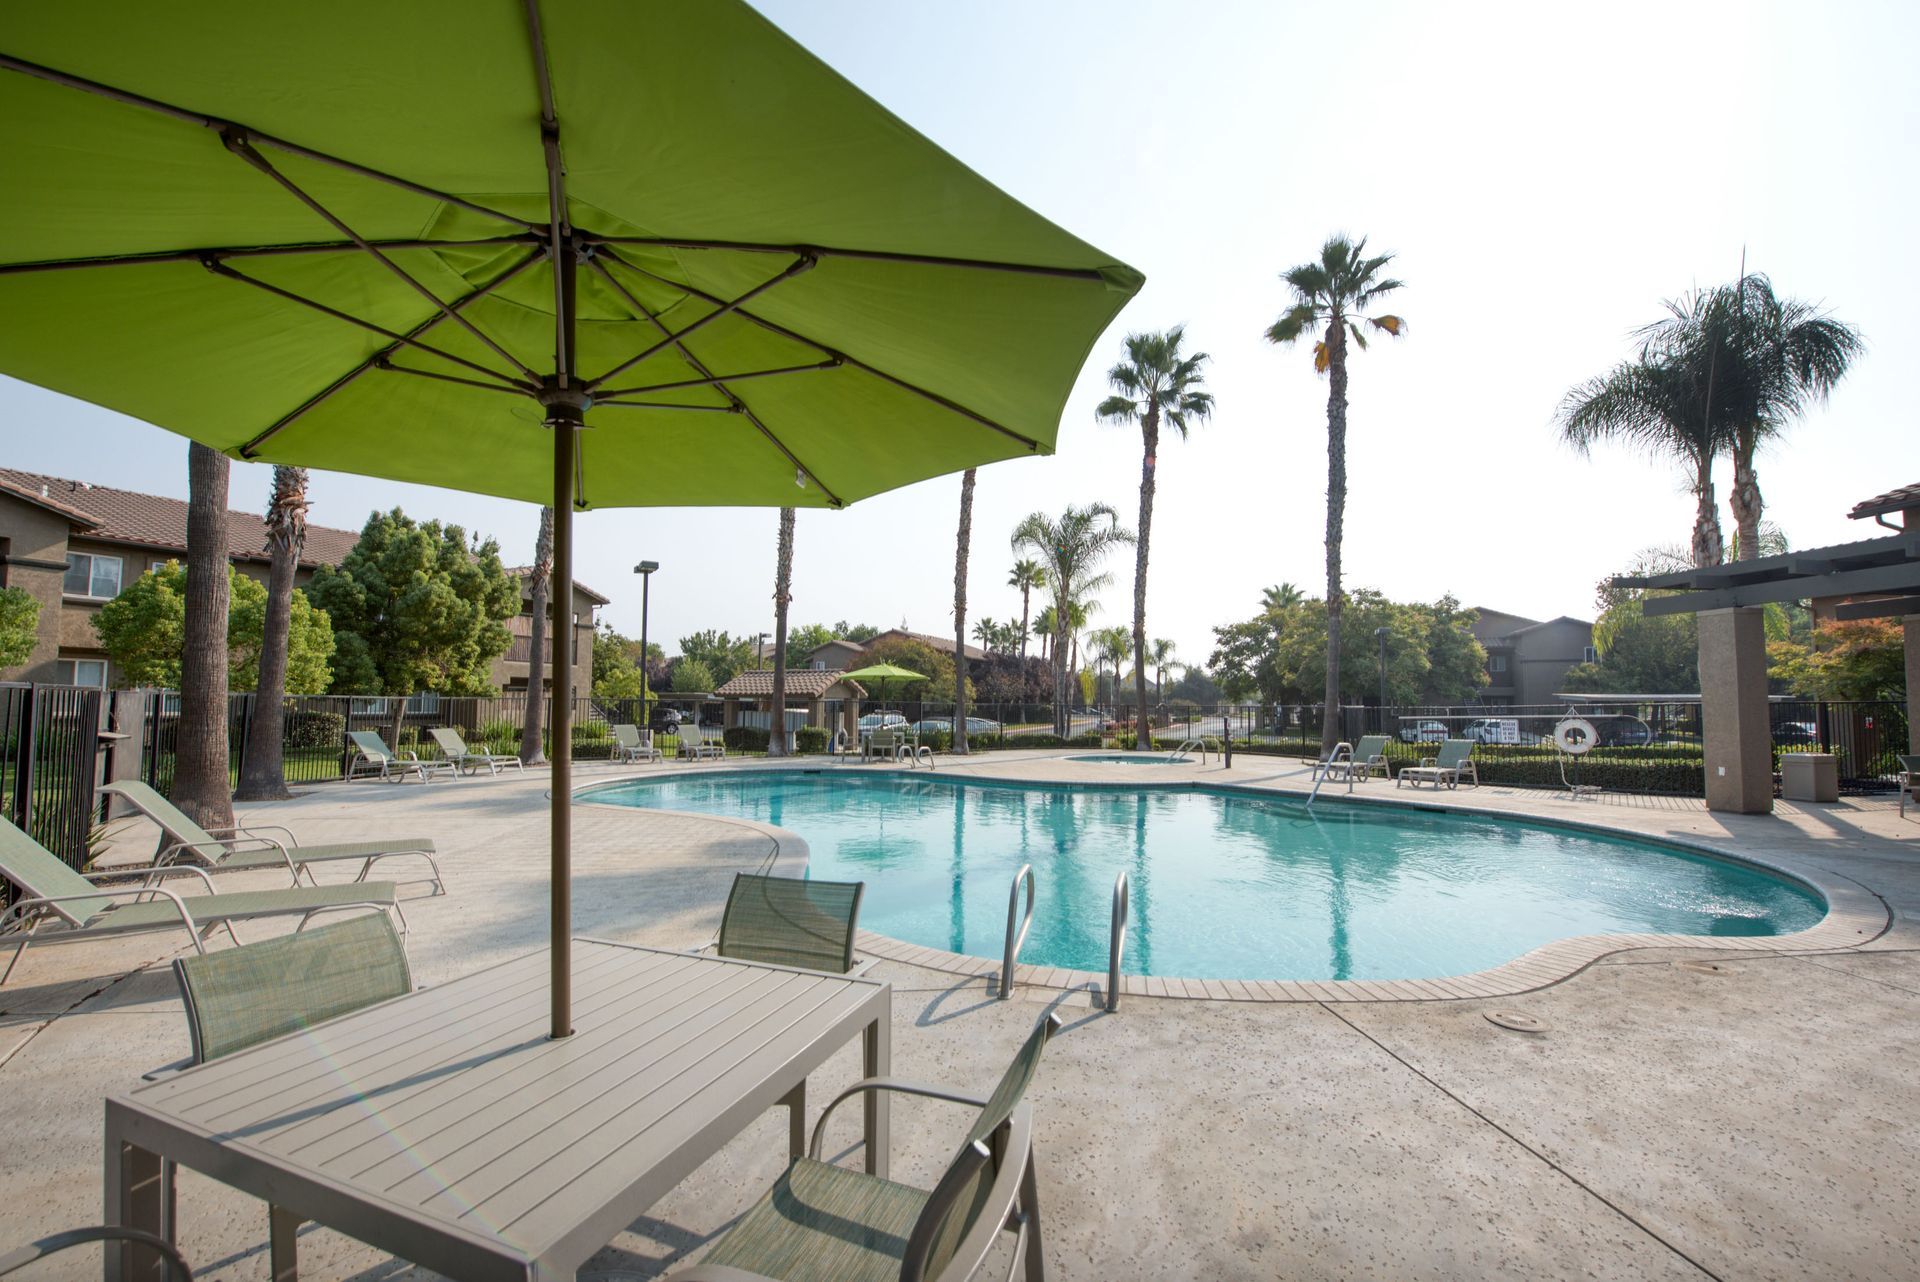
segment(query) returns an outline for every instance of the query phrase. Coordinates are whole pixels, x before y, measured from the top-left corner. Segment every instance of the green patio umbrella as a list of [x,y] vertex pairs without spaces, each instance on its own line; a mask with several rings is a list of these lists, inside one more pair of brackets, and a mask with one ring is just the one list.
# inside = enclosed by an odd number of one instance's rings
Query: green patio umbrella
[[[0,372],[132,415],[245,459],[299,464],[554,504],[556,577],[571,579],[571,512],[592,507],[652,505],[838,506],[919,479],[1052,448],[1062,404],[1092,343],[1142,282],[1140,274],[1033,213],[896,119],[738,0],[342,0],[303,6],[205,0],[185,9],[137,0],[10,6],[0,47]],[[554,1035],[568,1033],[570,672],[555,669],[553,849]]]
[[844,673],[842,678],[860,681],[882,681],[887,680],[920,681],[929,680],[927,676],[911,671],[890,663],[883,663]]

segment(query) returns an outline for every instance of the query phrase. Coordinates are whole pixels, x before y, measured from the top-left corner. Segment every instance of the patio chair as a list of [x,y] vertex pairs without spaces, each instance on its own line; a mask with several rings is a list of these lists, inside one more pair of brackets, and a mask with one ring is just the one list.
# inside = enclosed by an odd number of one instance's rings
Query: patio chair
[[1899,794],[1899,816],[1904,818],[1908,802],[1910,798],[1920,805],[1920,755],[1902,755],[1898,758],[1901,768],[1896,777]]
[[1363,736],[1353,750],[1347,767],[1350,777],[1364,783],[1377,768],[1382,778],[1389,778],[1391,774],[1385,752],[1390,736],[1383,734]]
[[[795,1282],[828,1279],[846,1282],[964,1282],[977,1271],[1004,1231],[1015,1233],[1014,1251],[1029,1282],[1043,1282],[1044,1267],[1034,1159],[1031,1106],[1022,1099],[1036,1072],[1046,1043],[1060,1026],[1059,1016],[1049,1014],[1036,1026],[989,1097],[885,1078],[863,1079],[834,1099],[815,1125],[809,1156],[795,1160],[763,1199],[718,1238],[699,1262],[669,1276],[669,1282]],[[873,1091],[897,1092],[972,1106],[980,1110],[961,1147],[931,1192],[821,1161],[825,1124],[840,1102]]]
[[1475,743],[1468,739],[1447,739],[1441,745],[1436,756],[1424,758],[1419,766],[1403,767],[1395,777],[1396,788],[1403,782],[1415,787],[1422,783],[1429,783],[1438,789],[1443,783],[1450,788],[1458,788],[1462,774],[1471,775],[1475,787],[1479,786],[1477,767],[1471,756]]
[[901,731],[889,728],[877,728],[868,735],[863,745],[862,762],[884,756],[888,760],[897,762],[906,748],[906,735]]
[[706,739],[698,727],[683,723],[676,730],[680,758],[691,761],[710,757],[722,759],[725,755],[724,744]]
[[865,882],[830,881],[740,873],[734,878],[721,923],[716,949],[719,956],[843,974],[854,970],[854,939]]
[[[372,908],[397,914],[403,932],[406,925],[393,882],[358,882],[345,885],[217,894],[205,869],[182,864],[134,869],[141,883],[120,888],[96,885],[96,879],[129,876],[127,870],[75,871],[6,819],[0,819],[0,874],[15,885],[22,896],[0,916],[0,942],[20,941],[0,980],[3,986],[31,942],[101,937],[133,931],[177,928],[186,931],[197,952],[205,954],[204,940],[223,927],[237,945],[240,941],[234,922],[274,916],[299,916],[301,928],[317,913]],[[159,884],[171,876],[198,877],[209,893],[186,897]],[[50,935],[38,935],[39,927],[56,922],[60,928]]]
[[167,843],[154,855],[153,867],[193,862],[212,871],[285,868],[297,887],[303,872],[311,884],[319,885],[311,865],[358,860],[362,866],[355,880],[363,883],[378,860],[395,857],[415,857],[427,860],[437,894],[445,892],[434,843],[429,837],[301,846],[290,830],[278,825],[202,827],[149,785],[132,779],[101,784],[97,791],[126,800],[160,828]]
[[632,724],[615,724],[611,727],[615,742],[613,759],[634,762],[642,760],[657,761],[663,760],[663,754],[653,743],[651,730],[643,730]]
[[517,755],[477,752],[470,749],[458,731],[450,727],[431,728],[430,733],[456,773],[477,774],[481,768],[487,769],[490,775],[496,775],[508,767],[524,772],[524,764]]
[[451,769],[451,763],[443,761],[422,761],[411,749],[403,755],[395,753],[387,747],[375,731],[349,731],[349,737],[354,751],[348,762],[346,778],[350,782],[360,773],[371,773],[383,780],[403,780],[409,776],[416,776],[425,784],[437,770]]

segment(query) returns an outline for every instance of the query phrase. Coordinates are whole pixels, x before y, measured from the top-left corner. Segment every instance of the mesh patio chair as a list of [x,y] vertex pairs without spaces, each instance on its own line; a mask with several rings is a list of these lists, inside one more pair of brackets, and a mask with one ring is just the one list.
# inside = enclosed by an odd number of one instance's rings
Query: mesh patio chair
[[734,879],[722,919],[716,949],[719,956],[835,973],[850,973],[854,968],[854,941],[864,882],[823,881],[740,873]]
[[1904,818],[1909,800],[1913,800],[1920,806],[1920,755],[1902,755],[1898,758],[1901,768],[1896,777],[1899,794],[1899,816]]
[[455,728],[439,727],[430,730],[431,735],[456,773],[476,774],[484,767],[492,776],[509,767],[524,772],[524,764],[517,755],[473,751]]
[[1451,788],[1458,788],[1463,773],[1471,776],[1475,787],[1479,786],[1477,767],[1471,756],[1475,745],[1472,739],[1447,739],[1442,744],[1436,756],[1423,759],[1420,765],[1404,767],[1394,777],[1397,788],[1402,782],[1414,787],[1427,782],[1437,788],[1443,784]]
[[128,801],[161,829],[168,843],[154,857],[153,866],[194,863],[214,871],[286,868],[297,886],[303,872],[311,884],[318,885],[312,865],[358,861],[362,864],[356,881],[365,881],[377,861],[398,856],[423,858],[430,867],[436,893],[445,893],[432,839],[414,837],[375,841],[301,846],[290,830],[278,825],[232,825],[210,830],[202,827],[149,785],[133,779],[102,784],[97,791]]
[[[1036,1026],[989,1097],[883,1078],[862,1080],[833,1100],[815,1126],[809,1156],[795,1160],[762,1200],[717,1239],[699,1263],[669,1276],[669,1282],[962,1282],[976,1272],[1005,1231],[1015,1234],[1015,1256],[1029,1282],[1044,1282],[1044,1267],[1033,1146],[1031,1105],[1023,1100],[1047,1043],[1061,1024],[1051,1013]],[[825,1125],[839,1103],[871,1091],[901,1093],[969,1105],[979,1109],[962,1145],[931,1192],[821,1161]]]
[[[0,874],[17,887],[21,896],[0,917],[0,943],[19,941],[0,979],[4,985],[30,943],[42,940],[53,942],[143,930],[180,929],[186,931],[196,951],[205,954],[204,940],[223,927],[236,944],[241,943],[233,922],[276,916],[298,916],[304,924],[319,913],[365,909],[402,914],[393,882],[358,882],[345,885],[217,894],[206,870],[186,865],[134,868],[137,885],[109,887],[96,884],[97,879],[129,877],[128,869],[111,869],[90,873],[78,873],[8,821],[0,817]],[[208,894],[184,896],[159,884],[174,875],[200,879]],[[43,925],[54,927],[47,935],[38,934]]]
[[615,724],[611,727],[615,742],[613,759],[637,762],[642,760],[663,761],[663,755],[653,742],[651,730],[644,731],[632,724]]
[[722,758],[726,755],[723,743],[706,739],[697,725],[683,723],[675,729],[679,755],[682,759],[691,761],[709,757]]
[[424,783],[429,781],[437,771],[452,769],[452,763],[438,760],[423,761],[411,750],[399,755],[387,747],[376,731],[349,731],[353,754],[349,759],[346,778],[350,781],[362,774],[372,774],[383,780],[403,781],[408,777],[417,777]]

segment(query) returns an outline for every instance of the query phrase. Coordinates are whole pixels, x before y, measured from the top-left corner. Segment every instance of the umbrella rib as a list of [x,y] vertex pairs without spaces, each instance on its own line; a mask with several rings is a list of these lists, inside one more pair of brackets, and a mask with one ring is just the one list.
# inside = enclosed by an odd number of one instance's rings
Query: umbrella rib
[[[209,255],[226,258],[285,256],[358,250],[359,246],[350,241],[308,242],[253,246],[213,247],[12,263],[0,263],[0,276],[45,271],[111,266],[180,262],[202,262]],[[454,248],[539,243],[525,233],[514,236],[461,240],[402,239],[368,241],[376,247],[385,250]]]
[[[531,391],[530,387],[494,370],[435,346],[421,342],[412,336],[394,331],[267,282],[246,275],[210,256],[205,262],[207,269],[215,274],[238,281],[345,322],[381,335],[397,343],[411,346],[500,381],[508,387]],[[443,314],[436,319],[446,319]]]
[[618,400],[596,400],[592,403],[594,408],[605,407],[640,408],[666,410],[736,414],[744,413],[743,409],[735,403],[723,406]]
[[[732,391],[722,379],[714,377],[710,369],[668,328],[666,324],[601,263],[597,254],[588,253],[586,261],[603,279],[662,333],[691,367],[725,396],[748,420],[803,476],[812,478],[836,508],[845,506],[841,499],[765,425],[738,394]],[[828,360],[810,368],[830,368],[840,361],[836,353],[827,352]],[[626,261],[613,251],[607,252],[618,261]],[[644,389],[626,389],[637,392]]]
[[721,300],[704,295],[715,309],[676,332],[666,332],[664,337],[638,354],[608,370],[600,376],[585,383],[586,390],[596,390],[614,377],[669,346],[679,348],[684,354],[683,339],[709,324],[740,309],[753,298],[812,269],[818,261],[809,256],[802,255],[780,273],[764,281],[731,300]]
[[834,258],[935,266],[1006,273],[1036,275],[1104,283],[1106,278],[1098,268],[1070,268],[992,260],[810,245],[786,245],[771,243],[596,235],[593,239],[602,244],[648,246],[672,249],[714,250],[772,254],[809,254],[823,259]]
[[390,372],[395,372],[522,397],[529,395],[525,389],[395,364],[387,357],[383,357],[375,362],[375,368]]
[[[742,306],[734,311],[742,318],[774,334],[811,347],[827,356],[938,405],[1023,444],[1031,451],[1040,451],[1040,442],[948,398],[763,317]],[[606,249],[603,254],[639,274],[712,303],[721,301],[688,283],[672,281],[632,262],[614,250]]]
[[831,370],[843,364],[840,360],[832,358],[814,363],[723,375],[711,375],[699,378],[641,386],[605,390],[596,397],[596,403],[606,403],[607,398],[704,386],[715,386],[725,391],[725,383],[784,375]]
[[[560,152],[558,120],[542,24],[536,0],[524,0],[531,49],[541,105],[540,130],[549,201],[549,253],[556,264],[560,263],[563,243],[572,237],[566,211],[565,171]],[[555,373],[558,388],[569,389],[573,372],[573,358],[566,321],[567,310],[563,272],[554,271]]]
[[[402,346],[416,343],[419,336],[440,324],[445,318],[435,313],[403,337],[403,341],[394,343],[374,354],[244,444],[239,451],[242,458],[251,458],[260,446],[333,395],[388,358]],[[544,257],[544,252],[537,248],[526,257],[484,285],[478,287],[454,303],[455,308],[462,307],[490,293]],[[234,273],[241,281],[250,279]]]
[[333,167],[534,232],[543,230],[538,224],[437,189],[264,132],[245,128],[236,122],[194,111],[1,53],[0,67],[76,90],[218,131],[242,129],[253,139],[281,151]]
[[252,146],[245,133],[237,129],[223,131],[223,140],[230,151],[265,174],[370,256],[400,280],[506,361],[535,381],[540,377],[538,372],[511,355],[504,347],[483,332],[468,318],[454,311],[430,289],[385,255],[315,198],[281,172]]

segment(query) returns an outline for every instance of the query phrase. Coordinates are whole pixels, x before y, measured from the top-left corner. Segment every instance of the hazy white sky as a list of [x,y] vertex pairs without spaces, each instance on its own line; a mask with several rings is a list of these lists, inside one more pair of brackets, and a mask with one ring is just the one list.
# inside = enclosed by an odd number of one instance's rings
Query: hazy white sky
[[[1538,617],[1589,615],[1594,582],[1646,544],[1685,542],[1692,508],[1673,467],[1609,450],[1583,461],[1556,443],[1549,419],[1564,390],[1628,353],[1627,331],[1658,316],[1661,299],[1736,275],[1742,251],[1786,293],[1818,300],[1865,331],[1869,353],[1838,392],[1760,466],[1770,514],[1800,547],[1867,536],[1843,514],[1859,498],[1920,478],[1920,436],[1900,369],[1920,343],[1913,230],[1920,95],[1910,68],[1920,8],[1902,4],[1313,5],[1268,3],[902,5],[884,0],[760,0],[764,12],[892,110],[1035,209],[1147,273],[1148,284],[1097,346],[1063,418],[1057,455],[983,469],[976,497],[970,616],[1018,617],[1006,535],[1026,512],[1103,499],[1134,516],[1140,440],[1091,418],[1124,332],[1186,322],[1191,344],[1210,352],[1218,415],[1187,442],[1162,444],[1148,627],[1196,663],[1209,655],[1212,625],[1248,616],[1266,583],[1324,587],[1325,388],[1306,352],[1271,348],[1260,335],[1286,301],[1276,275],[1341,228],[1397,253],[1409,336],[1356,356],[1352,376],[1347,581],[1409,599],[1442,595]],[[749,634],[770,627],[776,513],[768,509],[601,511],[580,518],[579,578],[614,598],[604,617],[631,634],[640,628],[634,561],[656,559],[651,635],[665,643],[702,626]],[[798,520],[794,619],[950,631],[957,476]],[[188,488],[183,438],[0,378],[0,458],[8,465],[182,497]],[[370,509],[396,505],[497,536],[510,564],[529,559],[538,509],[502,500],[318,472],[313,520],[357,529]],[[270,468],[234,464],[234,506],[263,509]],[[1131,560],[1118,561],[1100,624],[1129,617]]]

